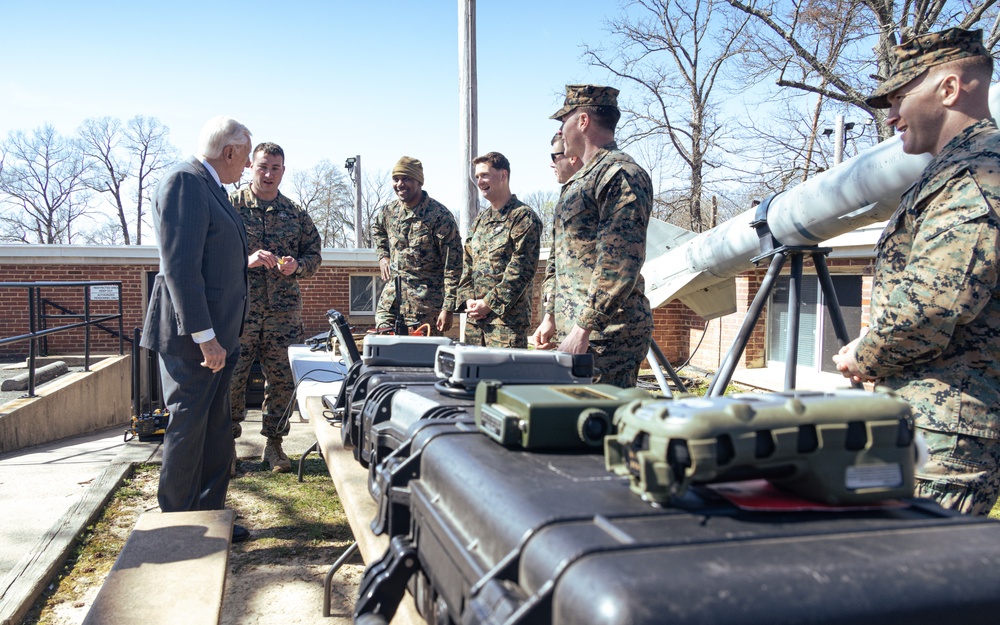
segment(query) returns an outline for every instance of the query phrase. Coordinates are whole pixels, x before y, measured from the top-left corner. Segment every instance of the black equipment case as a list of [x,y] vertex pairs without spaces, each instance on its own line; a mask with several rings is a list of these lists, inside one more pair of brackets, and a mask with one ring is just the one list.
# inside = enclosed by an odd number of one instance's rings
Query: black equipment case
[[917,499],[840,511],[827,510],[784,512],[749,511],[737,508],[704,486],[690,488],[676,507],[658,507],[631,493],[628,480],[606,470],[603,455],[582,452],[540,453],[507,450],[483,435],[438,436],[423,443],[418,478],[410,482],[411,534],[393,537],[386,555],[365,571],[355,615],[358,622],[377,622],[391,615],[407,583],[423,616],[431,623],[630,624],[837,625],[993,625],[1000,615],[1000,522],[951,514],[930,501]]
[[[440,436],[463,435],[482,436],[471,415],[450,419],[417,421],[407,430],[407,438],[393,451],[379,462],[370,466],[369,481],[369,490],[378,505],[376,516],[371,523],[371,529],[376,535],[387,534],[391,536],[408,534],[410,527],[410,494],[409,483],[419,477],[423,450],[429,442]],[[379,425],[389,426],[391,421]]]
[[384,384],[373,390],[362,411],[362,423],[358,446],[361,450],[361,463],[366,466],[376,466],[413,436],[416,427],[422,422],[449,422],[468,421],[474,424],[474,395],[467,393],[446,394],[441,392],[439,383],[426,381]]
[[[363,408],[369,396],[369,391],[373,391],[382,385],[401,382],[433,381],[437,379],[432,367],[368,366],[359,361],[351,366],[340,390],[335,409],[335,414],[341,414],[342,430],[342,440],[345,447],[354,447],[355,458],[361,461],[360,446]],[[366,462],[361,463],[367,467]]]

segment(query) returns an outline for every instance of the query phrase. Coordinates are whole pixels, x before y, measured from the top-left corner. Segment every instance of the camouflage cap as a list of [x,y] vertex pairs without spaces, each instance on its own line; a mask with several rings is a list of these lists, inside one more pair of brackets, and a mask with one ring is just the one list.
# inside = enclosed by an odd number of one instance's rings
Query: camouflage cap
[[612,87],[593,85],[567,85],[564,106],[549,118],[559,120],[576,108],[582,106],[610,106],[617,109],[617,97],[619,90]]
[[422,186],[424,182],[424,176],[422,164],[420,160],[406,156],[402,156],[395,165],[391,174],[393,177],[398,175],[408,177],[416,181]]
[[982,42],[982,31],[951,28],[940,32],[929,33],[912,38],[892,48],[892,66],[889,78],[878,87],[865,102],[875,108],[890,108],[887,96],[918,77],[931,67],[964,58],[978,56],[990,57]]

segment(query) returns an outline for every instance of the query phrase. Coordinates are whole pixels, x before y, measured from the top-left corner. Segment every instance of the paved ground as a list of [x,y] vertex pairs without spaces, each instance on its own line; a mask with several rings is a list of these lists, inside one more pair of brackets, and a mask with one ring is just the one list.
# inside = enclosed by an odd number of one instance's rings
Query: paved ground
[[[77,535],[89,522],[89,508],[103,508],[102,498],[112,492],[116,483],[114,476],[131,462],[158,461],[159,444],[123,441],[123,427],[0,455],[0,499],[3,503],[3,520],[0,524],[0,623],[4,623],[25,592],[46,584],[56,565],[47,561],[57,558],[67,550]],[[327,567],[279,567],[266,571],[258,571],[259,579],[242,581],[239,588],[228,588],[235,576],[227,584],[227,602],[233,609],[222,619],[228,624],[265,622],[306,623],[318,620],[322,604],[322,580]],[[238,455],[243,459],[258,458],[265,440],[259,435],[260,411],[250,411],[243,435],[237,442]],[[311,426],[295,412],[284,447],[289,453],[301,454],[315,442]],[[336,592],[337,599],[353,599],[361,568],[358,564],[339,576],[347,586]],[[282,615],[281,609],[287,600],[303,613],[302,619],[292,618],[291,607]],[[342,607],[335,613],[347,617]]]
[[[0,362],[0,382],[9,378],[28,373],[24,359],[14,361],[10,359],[2,359]],[[27,396],[27,391],[22,390],[20,391],[0,391],[0,405],[10,401]],[[70,366],[68,372],[76,372],[84,370],[82,366]],[[36,382],[36,386],[42,386]]]

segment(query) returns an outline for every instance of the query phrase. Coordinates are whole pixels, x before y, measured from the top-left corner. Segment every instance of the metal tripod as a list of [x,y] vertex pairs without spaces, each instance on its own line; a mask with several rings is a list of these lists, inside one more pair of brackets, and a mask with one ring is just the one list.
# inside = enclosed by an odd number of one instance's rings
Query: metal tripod
[[[821,248],[817,246],[780,246],[754,259],[754,263],[770,256],[770,262],[766,276],[752,302],[734,343],[729,350],[722,365],[713,378],[707,392],[708,396],[722,396],[731,380],[739,359],[745,350],[753,330],[760,317],[767,299],[775,288],[777,280],[787,258],[791,257],[791,279],[789,289],[788,316],[788,339],[786,351],[785,391],[793,390],[796,385],[797,351],[799,336],[799,327],[803,272],[803,256],[809,254],[812,258],[837,339],[841,346],[846,345],[850,340],[826,261],[831,248]],[[860,383],[853,382],[853,388],[864,388]]]

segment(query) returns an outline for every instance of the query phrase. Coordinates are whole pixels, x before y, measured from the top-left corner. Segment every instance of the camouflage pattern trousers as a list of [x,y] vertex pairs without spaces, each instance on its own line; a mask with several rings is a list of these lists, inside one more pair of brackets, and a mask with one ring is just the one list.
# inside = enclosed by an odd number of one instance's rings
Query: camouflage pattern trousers
[[295,311],[263,314],[252,307],[241,337],[241,354],[233,374],[231,389],[232,419],[233,437],[238,438],[242,431],[242,423],[246,417],[246,392],[250,369],[254,361],[259,359],[265,378],[264,397],[262,405],[262,425],[261,434],[267,437],[281,437],[289,433],[288,421],[279,429],[281,418],[292,400],[294,393],[294,383],[287,351],[289,345],[303,342],[304,335],[300,311]]
[[608,384],[624,388],[631,388],[637,385],[639,369],[648,352],[651,343],[654,324],[652,314],[648,306],[637,306],[622,312],[621,318],[614,327],[605,331],[600,339],[591,339],[588,351],[594,355],[595,383]]
[[527,327],[521,328],[513,328],[496,321],[481,324],[475,321],[468,320],[465,329],[465,343],[468,345],[507,348],[527,348]]
[[916,472],[916,496],[935,499],[942,507],[973,515],[989,515],[1000,494],[1000,440],[937,431],[920,428],[928,447],[930,460]]

